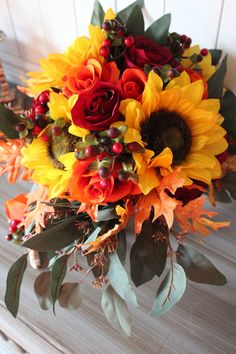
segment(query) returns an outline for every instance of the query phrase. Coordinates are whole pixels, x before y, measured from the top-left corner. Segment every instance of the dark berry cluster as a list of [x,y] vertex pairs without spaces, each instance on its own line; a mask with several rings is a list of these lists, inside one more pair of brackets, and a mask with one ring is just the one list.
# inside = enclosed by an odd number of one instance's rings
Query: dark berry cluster
[[190,38],[186,35],[181,35],[175,32],[171,33],[170,33],[167,40],[167,44],[170,50],[174,55],[175,56],[180,56],[183,54],[184,50],[190,47],[192,42],[191,38]]

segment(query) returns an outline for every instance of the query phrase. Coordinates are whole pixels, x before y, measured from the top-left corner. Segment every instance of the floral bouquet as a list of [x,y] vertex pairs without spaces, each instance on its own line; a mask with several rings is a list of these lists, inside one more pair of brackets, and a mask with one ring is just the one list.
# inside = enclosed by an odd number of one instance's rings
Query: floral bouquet
[[[216,200],[227,202],[236,197],[235,181],[236,171],[235,147],[236,129],[235,122],[236,98],[223,84],[226,71],[226,57],[221,61],[221,51],[192,46],[189,36],[169,32],[170,14],[164,15],[145,30],[142,12],[143,1],[138,1],[116,14],[110,9],[106,14],[97,0],[89,29],[90,37],[78,37],[64,54],[51,54],[40,62],[42,72],[31,72],[22,91],[33,97],[32,106],[20,117],[2,105],[0,109],[0,174],[8,173],[9,182],[15,182],[20,175],[23,180],[35,181],[31,193],[20,195],[6,202],[6,211],[10,224],[7,239],[24,247],[28,251],[13,264],[8,274],[5,301],[7,308],[15,318],[18,312],[20,288],[28,257],[30,265],[41,270],[35,281],[34,289],[41,307],[46,310],[52,307],[54,312],[56,302],[69,309],[78,307],[81,301],[80,286],[84,278],[91,274],[93,288],[103,288],[101,305],[108,321],[116,328],[130,336],[131,324],[127,303],[138,306],[133,284],[138,287],[156,277],[162,277],[151,312],[152,316],[160,316],[178,302],[185,291],[187,278],[194,282],[221,285],[226,284],[226,278],[206,257],[184,243],[189,234],[206,236],[213,230],[228,226],[229,222],[218,222],[211,220],[217,213],[203,208],[207,194],[213,207]],[[67,270],[78,272],[78,283],[64,282]],[[124,267],[128,249],[130,260],[130,277]],[[128,244],[132,243],[131,250],[126,245],[126,232]]]

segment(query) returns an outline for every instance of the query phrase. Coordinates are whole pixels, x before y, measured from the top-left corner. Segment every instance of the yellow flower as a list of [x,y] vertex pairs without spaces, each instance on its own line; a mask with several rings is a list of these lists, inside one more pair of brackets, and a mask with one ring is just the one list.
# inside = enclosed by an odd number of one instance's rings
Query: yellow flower
[[25,147],[21,150],[23,157],[22,161],[22,165],[33,170],[32,179],[38,184],[47,186],[49,189],[48,193],[50,198],[54,198],[64,194],[67,190],[69,179],[71,178],[73,165],[76,160],[73,152],[68,152],[56,157],[56,150],[54,153],[52,146],[48,142],[44,142],[41,138],[35,138],[32,143]]
[[[203,76],[204,77],[206,81],[213,75],[216,70],[216,69],[214,65],[212,65],[212,59],[210,51],[205,57],[204,55],[202,61],[198,63],[198,66],[201,68]],[[183,56],[184,57],[189,57],[193,55],[194,54],[200,54],[200,49],[199,45],[195,45],[195,46],[189,48],[184,51]],[[188,68],[192,66],[192,62],[188,59],[182,59],[181,62],[185,68]]]
[[145,87],[141,102],[132,99],[128,99],[121,102],[120,111],[125,118],[125,122],[115,122],[115,126],[127,124],[128,129],[124,136],[125,142],[129,143],[135,141],[145,148],[145,152],[133,152],[136,172],[139,178],[139,185],[143,193],[147,194],[152,189],[159,185],[160,177],[168,174],[177,168],[181,167],[180,176],[185,179],[185,184],[191,184],[194,179],[210,184],[212,179],[217,178],[221,175],[221,167],[215,156],[226,150],[227,143],[223,136],[227,133],[220,125],[223,120],[219,113],[220,104],[218,99],[210,99],[202,100],[203,90],[202,80],[191,82],[184,72],[173,87],[172,83],[163,90],[162,81],[159,76],[151,72]]

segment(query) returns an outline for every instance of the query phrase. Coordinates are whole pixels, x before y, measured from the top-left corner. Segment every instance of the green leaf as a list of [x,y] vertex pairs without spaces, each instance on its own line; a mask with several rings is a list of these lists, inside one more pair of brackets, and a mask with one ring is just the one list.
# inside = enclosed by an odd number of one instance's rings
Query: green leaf
[[227,283],[225,276],[220,272],[217,269],[206,257],[199,252],[193,248],[188,246],[179,245],[176,258],[178,263],[182,266],[186,274],[187,278],[195,282],[200,283],[204,283],[214,285],[223,285]]
[[7,108],[2,104],[0,104],[0,131],[2,131],[5,136],[11,139],[15,139],[19,138],[19,134],[16,130],[15,128],[16,124],[20,121],[20,118],[11,110]]
[[105,13],[103,9],[103,8],[98,0],[95,0],[94,5],[94,7],[91,19],[91,24],[93,24],[95,26],[99,26],[101,27],[104,20]]
[[224,85],[224,80],[227,70],[227,56],[225,56],[220,66],[217,71],[213,74],[207,82],[208,86],[208,98],[221,98],[222,96]]
[[51,293],[53,304],[53,311],[55,315],[55,304],[57,300],[59,297],[61,285],[63,281],[66,274],[68,257],[69,256],[65,255],[59,258],[58,258],[54,265],[52,269],[52,274],[51,289]]
[[144,35],[144,18],[142,12],[142,11],[139,6],[136,5],[133,9],[133,10],[129,18],[128,19],[126,26],[127,28],[127,32],[132,34],[134,36]]
[[7,309],[10,311],[14,318],[16,318],[18,311],[19,306],[20,290],[21,285],[24,273],[26,269],[27,265],[27,254],[25,254],[19,258],[11,267],[9,271],[7,276],[7,280],[5,298],[4,298]]
[[104,221],[108,221],[113,219],[118,218],[117,214],[115,210],[115,208],[111,207],[101,209],[97,211],[96,220],[96,222]]
[[212,65],[216,65],[214,66],[218,65],[219,62],[221,58],[222,54],[222,50],[216,49],[212,49],[208,50],[210,51],[212,59]]
[[186,276],[184,271],[182,267],[174,262],[173,269],[168,272],[166,276],[161,283],[158,289],[156,297],[151,313],[152,316],[160,316],[172,308],[181,298],[185,290],[186,286]]
[[146,264],[144,264],[139,254],[137,247],[133,244],[130,255],[131,278],[131,279],[137,287],[151,280],[155,275],[155,273],[149,268],[148,268]]
[[126,303],[117,293],[113,288],[112,286],[108,286],[105,290],[102,297],[101,305],[108,322],[117,330],[124,333],[125,335],[130,336],[131,334],[131,317]]
[[162,45],[165,45],[166,43],[170,25],[171,21],[171,14],[166,14],[154,22],[152,24],[146,31],[146,37]]
[[231,97],[225,96],[220,100],[220,112],[224,118],[224,121],[222,125],[226,130],[231,132],[236,133],[236,98],[235,96]]
[[124,229],[120,231],[117,236],[118,238],[118,246],[116,251],[118,256],[120,260],[123,265],[125,264],[126,256],[127,245],[126,238],[126,230]]
[[22,244],[23,247],[29,248],[34,250],[43,251],[52,251],[59,250],[67,246],[80,237],[80,235],[77,229],[74,224],[78,217],[79,216],[75,215],[68,218],[64,221],[51,226],[44,231],[29,239]]
[[130,16],[135,6],[139,6],[141,9],[144,5],[144,0],[138,0],[136,1],[125,8],[117,13],[117,18],[119,19],[125,24]]
[[115,253],[109,255],[110,261],[109,269],[107,275],[107,276],[112,286],[122,299],[134,305],[135,306],[137,306],[137,301],[136,296],[134,290],[133,290],[126,271],[125,270],[122,265],[117,254]]
[[44,310],[47,310],[51,308],[53,301],[52,302],[51,289],[51,273],[50,271],[46,271],[41,273],[40,273],[38,277],[36,279],[34,285],[34,290],[36,295],[39,302],[40,307]]
[[81,303],[81,295],[79,283],[71,283],[67,282],[69,283],[64,283],[61,287],[59,296],[58,301],[61,307],[68,308],[66,309],[73,310],[79,307]]

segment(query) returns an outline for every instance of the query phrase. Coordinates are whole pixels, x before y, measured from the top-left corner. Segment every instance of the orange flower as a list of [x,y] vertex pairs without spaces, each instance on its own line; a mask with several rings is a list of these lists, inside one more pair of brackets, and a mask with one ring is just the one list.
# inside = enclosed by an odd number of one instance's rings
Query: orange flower
[[140,190],[138,186],[131,181],[122,182],[117,179],[118,170],[122,167],[120,163],[116,163],[112,170],[110,178],[108,179],[105,188],[101,182],[102,181],[98,173],[98,171],[90,170],[89,167],[94,160],[93,157],[89,159],[83,160],[76,162],[74,168],[73,175],[70,182],[70,191],[71,197],[83,203],[99,204],[103,204],[109,202],[114,202],[119,200],[130,194],[139,194]]
[[145,74],[142,70],[136,68],[132,68],[130,69],[126,69],[123,73],[121,78],[118,82],[118,86],[121,90],[123,99],[130,98],[135,99],[139,101],[141,100],[141,96],[144,90],[145,84],[147,80],[147,78]]
[[27,198],[25,194],[20,194],[14,198],[6,201],[5,206],[6,214],[9,220],[20,220],[23,218],[27,203]]
[[96,59],[90,58],[80,65],[74,65],[69,68],[66,74],[63,78],[64,83],[65,81],[64,93],[66,96],[70,96],[91,88],[95,82],[99,80],[108,82],[112,83],[116,83],[118,79],[119,75],[119,71],[115,63],[115,62],[106,63],[102,64]]
[[194,81],[202,80],[203,84],[203,88],[204,88],[202,99],[207,99],[208,97],[208,86],[206,80],[203,76],[203,74],[199,71],[198,73],[197,71],[190,68],[186,68],[185,70],[188,74],[190,78],[191,82],[196,82]]

